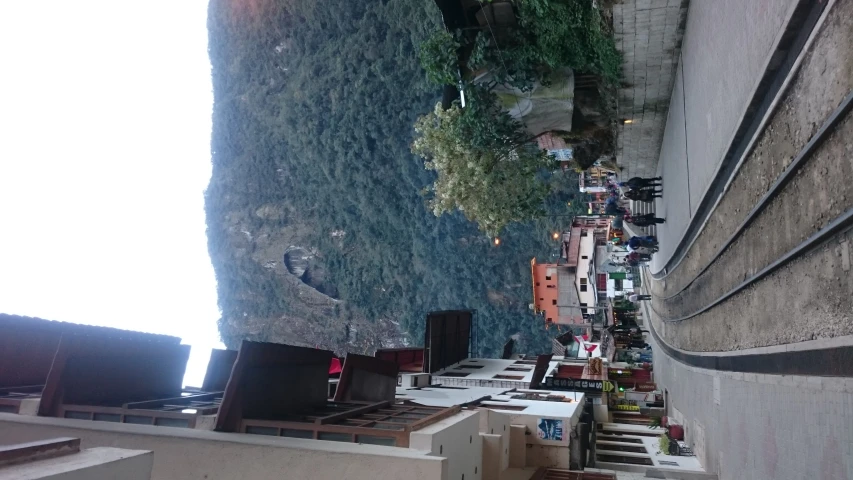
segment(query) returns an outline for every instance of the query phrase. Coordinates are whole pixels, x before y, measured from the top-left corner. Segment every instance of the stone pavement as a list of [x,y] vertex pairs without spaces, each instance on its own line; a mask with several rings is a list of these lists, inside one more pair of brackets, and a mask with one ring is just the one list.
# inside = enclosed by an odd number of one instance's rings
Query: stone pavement
[[[842,480],[853,480],[853,378],[814,377],[749,374],[700,369],[686,365],[665,355],[650,337],[654,355],[654,380],[668,394],[668,415],[685,426],[686,438],[707,471],[718,473],[720,480],[747,480],[754,479],[799,480],[811,478]],[[644,303],[644,317],[655,323],[654,312]]]
[[673,85],[675,69],[678,63],[681,43],[687,11],[688,0],[625,0],[613,6],[613,19],[614,33],[617,49],[623,53],[623,84],[618,93],[618,114],[620,119],[629,120],[633,123],[618,126],[618,133],[616,155],[617,163],[623,168],[622,177],[627,178],[634,176],[652,176],[656,169]]
[[[656,174],[664,178],[664,199],[656,203],[655,212],[668,221],[657,229],[661,241],[660,252],[651,263],[652,271],[658,272],[671,256],[684,234],[700,202],[720,166],[779,41],[796,5],[796,0],[694,0],[689,7],[681,52],[681,60],[674,74],[674,85],[660,148]],[[633,124],[623,127],[627,131]]]

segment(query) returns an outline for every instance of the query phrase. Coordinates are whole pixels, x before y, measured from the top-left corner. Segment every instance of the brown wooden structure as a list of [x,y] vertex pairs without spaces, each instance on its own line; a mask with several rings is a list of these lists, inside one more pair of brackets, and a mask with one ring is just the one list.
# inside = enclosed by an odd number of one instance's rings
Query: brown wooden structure
[[403,348],[394,348],[378,349],[375,353],[376,358],[394,363],[398,366],[400,372],[413,373],[422,373],[424,370],[424,347],[405,347]]
[[430,312],[427,317],[424,346],[424,373],[431,373],[439,371],[472,356],[472,334],[474,326],[473,321],[474,312],[469,310],[459,310],[455,311],[446,311]]
[[336,397],[342,399],[366,396],[362,382],[391,382],[391,398],[383,401],[327,400],[328,370],[333,353],[329,351],[284,345],[243,341],[223,398],[215,429],[222,431],[325,440],[391,445],[408,447],[410,433],[440,420],[460,411],[460,407],[442,408],[396,403],[393,399],[393,392],[396,385],[396,365],[375,358],[353,355],[347,356]]
[[[148,415],[149,421],[134,418],[134,411],[143,409],[160,410],[162,417],[176,417],[168,412],[188,409],[195,399],[183,399],[181,387],[190,350],[189,345],[145,341],[136,339],[106,339],[95,336],[65,335],[60,341],[43,390],[38,412],[39,416],[74,418],[120,422],[158,424],[154,418],[158,415]],[[202,398],[207,405],[213,403],[213,395]]]
[[203,383],[201,389],[206,392],[220,392],[224,391],[231,374],[232,369],[237,357],[238,352],[234,350],[228,350],[212,349]]
[[17,413],[23,399],[40,398],[62,337],[79,337],[88,338],[97,343],[104,343],[114,341],[131,340],[174,345],[179,345],[181,338],[118,329],[46,320],[38,318],[0,314],[0,384],[0,412]]
[[347,354],[334,398],[336,402],[362,401],[368,402],[394,401],[399,369],[396,364],[373,357],[351,354]]

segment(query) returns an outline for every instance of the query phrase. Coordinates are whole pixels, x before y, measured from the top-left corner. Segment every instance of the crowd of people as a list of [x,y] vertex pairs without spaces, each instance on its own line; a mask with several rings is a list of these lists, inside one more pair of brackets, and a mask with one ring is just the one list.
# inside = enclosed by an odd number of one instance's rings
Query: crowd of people
[[[653,212],[643,214],[633,215],[628,206],[628,200],[650,203],[657,198],[662,198],[662,177],[645,178],[641,177],[634,177],[624,182],[612,182],[608,185],[609,195],[605,203],[605,213],[619,217],[625,222],[642,228],[665,223],[665,219],[658,217]],[[658,251],[658,242],[656,236],[635,236],[628,240],[627,247],[630,252],[625,258],[626,263],[631,266],[638,266],[651,260],[652,255]]]

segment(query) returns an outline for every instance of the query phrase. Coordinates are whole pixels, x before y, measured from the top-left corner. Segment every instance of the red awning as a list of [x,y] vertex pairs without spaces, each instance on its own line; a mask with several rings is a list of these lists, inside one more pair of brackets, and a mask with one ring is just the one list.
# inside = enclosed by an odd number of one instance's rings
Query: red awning
[[329,375],[341,373],[342,369],[340,359],[333,357],[331,360],[331,362],[329,370]]

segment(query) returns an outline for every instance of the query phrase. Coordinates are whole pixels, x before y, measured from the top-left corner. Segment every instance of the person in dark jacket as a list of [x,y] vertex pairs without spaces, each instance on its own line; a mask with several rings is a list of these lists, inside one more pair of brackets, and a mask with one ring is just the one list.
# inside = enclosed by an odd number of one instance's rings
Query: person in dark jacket
[[639,190],[631,190],[625,193],[625,197],[631,200],[639,201],[643,202],[650,203],[656,198],[662,198],[662,190],[641,189]]
[[643,178],[641,177],[632,177],[628,181],[619,183],[620,186],[627,187],[634,189],[654,188],[655,187],[662,186],[662,177]]
[[647,214],[632,216],[625,216],[623,221],[625,221],[639,227],[645,227],[657,224],[665,223],[665,219],[663,218],[656,217],[654,213],[647,213]]
[[628,244],[629,248],[633,249],[637,249],[643,247],[654,248],[658,246],[658,242],[655,236],[634,236],[629,239]]

